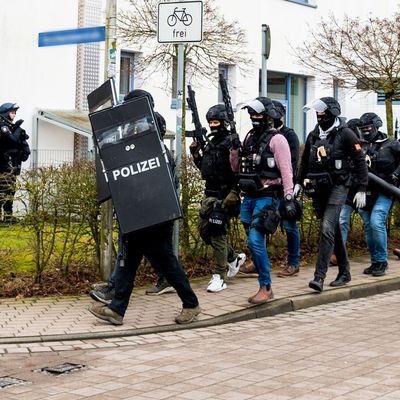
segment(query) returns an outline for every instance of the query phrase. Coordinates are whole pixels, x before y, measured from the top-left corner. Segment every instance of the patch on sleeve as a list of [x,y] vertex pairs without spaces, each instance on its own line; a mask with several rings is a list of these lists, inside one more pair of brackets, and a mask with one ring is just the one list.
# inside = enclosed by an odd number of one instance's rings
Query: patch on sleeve
[[1,131],[5,133],[9,132],[9,130],[7,126],[2,126],[1,129]]
[[357,142],[354,146],[356,151],[361,151],[361,145],[358,143]]

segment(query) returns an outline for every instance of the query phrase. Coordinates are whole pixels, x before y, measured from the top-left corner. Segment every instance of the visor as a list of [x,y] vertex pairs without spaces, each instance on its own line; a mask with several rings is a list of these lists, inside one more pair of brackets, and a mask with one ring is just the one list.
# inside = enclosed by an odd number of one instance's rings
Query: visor
[[255,99],[246,103],[241,107],[244,108],[250,108],[256,112],[256,113],[260,114],[264,112],[266,112],[266,110],[263,104],[263,103],[256,99]]
[[319,99],[316,99],[308,103],[303,107],[303,111],[306,112],[313,110],[320,113],[325,112],[328,107],[324,102]]

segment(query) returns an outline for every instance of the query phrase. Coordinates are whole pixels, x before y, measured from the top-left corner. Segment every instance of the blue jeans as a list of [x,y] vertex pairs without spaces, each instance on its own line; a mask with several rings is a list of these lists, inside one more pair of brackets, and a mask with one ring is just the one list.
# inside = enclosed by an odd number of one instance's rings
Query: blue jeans
[[387,251],[387,239],[386,220],[392,205],[392,199],[380,194],[377,199],[371,211],[359,210],[359,213],[364,223],[364,229],[365,237],[369,250],[372,263],[379,262],[383,262],[387,261],[388,252]]
[[347,204],[345,204],[342,209],[340,215],[340,226],[342,237],[343,242],[346,243],[347,241],[348,233],[350,222],[351,215],[354,210],[355,209],[351,206]]
[[275,199],[272,197],[267,197],[253,198],[249,196],[245,196],[242,202],[241,207],[240,217],[245,229],[247,236],[247,240],[248,246],[252,254],[252,259],[257,270],[258,274],[258,279],[260,287],[271,283],[270,264],[265,242],[265,234],[260,232],[252,226],[259,219],[255,216],[266,206],[271,205],[274,200],[275,202],[275,207],[279,208],[279,200]]
[[297,223],[294,221],[283,220],[282,223],[284,229],[286,233],[287,240],[288,258],[287,262],[288,266],[299,267],[300,261],[300,235]]

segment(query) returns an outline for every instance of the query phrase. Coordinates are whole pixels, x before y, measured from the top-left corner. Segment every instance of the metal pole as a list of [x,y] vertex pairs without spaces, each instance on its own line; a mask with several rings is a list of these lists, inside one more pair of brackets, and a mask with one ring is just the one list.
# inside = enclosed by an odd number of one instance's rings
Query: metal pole
[[[113,208],[112,201],[108,200],[101,205],[101,216],[100,239],[100,268],[102,279],[108,280],[112,272],[113,268],[112,258],[113,254]],[[116,0],[107,0],[106,5],[106,34],[105,49],[104,72],[104,80],[115,76],[116,36]]]
[[[184,66],[184,44],[180,43],[178,46],[177,75],[177,106],[176,129],[175,147],[176,163],[176,170],[178,174],[181,168],[182,154],[182,117],[183,109],[182,105],[183,99]],[[178,258],[179,250],[179,221],[175,221],[174,230],[174,253]],[[180,190],[178,187],[178,197],[180,194]]]
[[262,37],[261,59],[261,96],[263,97],[267,97],[267,68],[266,47],[267,43],[266,35],[267,25],[263,24],[262,25],[261,33]]

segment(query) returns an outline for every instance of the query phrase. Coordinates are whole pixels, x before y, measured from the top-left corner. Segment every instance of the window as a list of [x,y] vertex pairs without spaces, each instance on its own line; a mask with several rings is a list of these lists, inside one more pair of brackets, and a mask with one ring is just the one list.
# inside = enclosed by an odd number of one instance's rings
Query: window
[[[380,105],[384,105],[385,103],[385,95],[383,89],[378,89],[376,93],[377,93],[377,104]],[[392,101],[392,104],[395,105],[400,105],[400,89],[395,95]]]
[[[304,141],[306,135],[305,128],[305,115],[301,108],[305,105],[306,93],[306,85],[307,81],[305,77],[301,76],[269,71],[268,70],[267,81],[267,96],[274,100],[280,101],[286,107],[286,125],[294,129],[299,137],[299,141]],[[261,80],[260,78],[259,93],[261,93]]]
[[120,96],[124,96],[130,91],[134,89],[134,69],[135,53],[125,52],[121,52],[120,63],[120,77],[119,88]]

